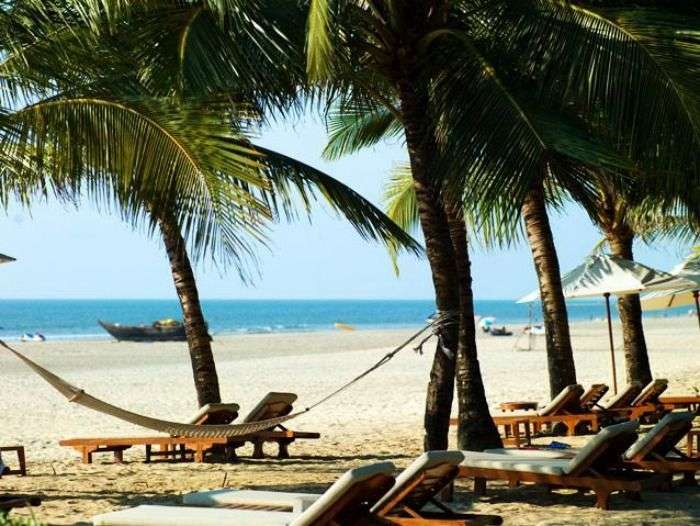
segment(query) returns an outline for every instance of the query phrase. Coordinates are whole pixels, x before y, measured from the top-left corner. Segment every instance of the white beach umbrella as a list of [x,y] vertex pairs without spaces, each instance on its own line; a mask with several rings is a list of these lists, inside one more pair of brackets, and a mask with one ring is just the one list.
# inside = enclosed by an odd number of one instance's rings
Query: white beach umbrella
[[[610,303],[610,295],[618,295],[635,294],[645,290],[664,290],[677,288],[687,284],[684,280],[656,270],[639,263],[610,255],[591,255],[580,265],[562,276],[563,295],[568,298],[579,298],[601,296],[605,298],[612,368],[613,390],[617,393],[616,365],[615,360]],[[518,304],[539,300],[539,289],[518,300]]]
[[641,301],[642,307],[646,310],[652,310],[676,307],[686,305],[695,305],[698,321],[700,324],[700,302],[699,298],[700,290],[700,255],[694,253],[689,255],[686,259],[674,268],[671,273],[674,277],[683,279],[688,282],[687,286],[683,286],[675,289],[651,292],[642,296]]

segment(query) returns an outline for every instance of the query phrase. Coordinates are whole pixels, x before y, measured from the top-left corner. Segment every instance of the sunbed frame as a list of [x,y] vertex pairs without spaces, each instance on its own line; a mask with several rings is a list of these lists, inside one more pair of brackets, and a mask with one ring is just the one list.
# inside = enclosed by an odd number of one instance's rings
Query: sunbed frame
[[41,505],[41,498],[37,496],[25,495],[0,495],[0,519],[8,514],[9,514],[12,509],[26,507],[35,507]]
[[[680,472],[683,476],[683,484],[690,485],[698,485],[695,476],[700,469],[700,459],[694,459],[677,449],[676,445],[692,428],[692,422],[677,421],[668,424],[641,450],[634,455],[634,457],[625,459],[625,464],[633,468],[642,469],[674,476],[672,475]],[[660,446],[677,455],[677,457],[666,457],[654,451]]]
[[460,466],[460,477],[474,478],[474,492],[478,497],[485,494],[487,480],[506,480],[512,488],[522,483],[532,483],[550,488],[575,488],[593,491],[596,497],[596,507],[609,510],[609,500],[612,492],[623,491],[638,497],[642,490],[662,487],[665,483],[665,477],[621,468],[602,471],[595,468],[599,466],[617,466],[621,464],[622,453],[635,441],[634,437],[626,436],[611,442],[604,442],[587,457],[587,461],[579,466],[576,471],[565,475],[556,475],[492,468]]
[[[403,489],[374,512],[384,523],[400,526],[475,526],[498,525],[502,524],[502,517],[495,515],[457,513],[437,499],[438,493],[446,486],[450,484],[459,473],[460,467],[451,465],[438,480],[430,480],[430,485],[422,486],[431,476],[426,472],[421,473]],[[441,512],[428,512],[422,511],[423,506],[429,502],[437,507]],[[422,492],[421,486],[425,488]]]

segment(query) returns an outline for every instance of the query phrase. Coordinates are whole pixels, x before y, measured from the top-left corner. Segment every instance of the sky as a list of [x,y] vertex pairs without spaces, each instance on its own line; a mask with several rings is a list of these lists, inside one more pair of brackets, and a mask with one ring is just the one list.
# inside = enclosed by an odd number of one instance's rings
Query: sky
[[[134,231],[117,216],[99,211],[87,203],[76,209],[53,203],[35,203],[29,211],[12,204],[5,216],[0,215],[0,252],[15,257],[19,261],[0,267],[0,298],[97,299],[168,299],[176,297],[166,256],[161,242],[142,231]],[[273,225],[268,248],[261,247],[259,251],[261,276],[251,285],[242,284],[235,270],[224,271],[206,263],[197,265],[196,274],[201,298],[212,299],[428,299],[434,296],[427,261],[407,255],[400,258],[400,276],[396,278],[383,245],[363,241],[353,228],[326,207],[316,206],[311,220]],[[321,169],[352,187],[377,205],[381,204],[382,188],[392,167],[407,158],[401,141],[390,142],[338,161],[326,162],[320,157],[325,141],[325,130],[319,119],[308,116],[294,123],[283,122],[262,133],[256,142]],[[523,244],[508,250],[484,250],[472,244],[474,290],[476,299],[515,299],[537,287],[529,246]],[[574,267],[588,254],[601,237],[584,212],[571,204],[562,212],[551,216],[562,271]],[[651,249],[642,245],[635,246],[635,258],[655,268],[668,270],[685,255],[686,247],[664,242]]]

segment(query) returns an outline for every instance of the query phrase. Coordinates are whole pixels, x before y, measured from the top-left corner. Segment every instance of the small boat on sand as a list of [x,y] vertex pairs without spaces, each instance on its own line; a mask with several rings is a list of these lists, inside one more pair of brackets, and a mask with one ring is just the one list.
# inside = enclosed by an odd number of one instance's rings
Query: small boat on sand
[[119,341],[149,342],[162,341],[185,341],[186,337],[184,325],[178,321],[170,319],[156,321],[150,325],[129,326],[116,323],[111,323],[98,320],[98,323],[111,335]]
[[43,334],[39,333],[25,333],[20,337],[20,341],[25,342],[42,342],[46,341],[46,337]]

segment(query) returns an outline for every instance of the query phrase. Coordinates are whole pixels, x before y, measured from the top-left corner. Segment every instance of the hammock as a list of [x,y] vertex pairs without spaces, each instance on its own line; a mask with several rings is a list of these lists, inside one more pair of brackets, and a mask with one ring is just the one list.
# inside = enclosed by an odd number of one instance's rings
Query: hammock
[[[213,425],[198,425],[179,423],[163,420],[137,414],[122,408],[112,405],[89,394],[42,367],[11,347],[0,339],[0,345],[12,353],[22,361],[71,402],[144,428],[171,435],[195,438],[231,438],[244,436],[271,429],[280,424],[304,414],[352,385],[386,363],[411,342],[429,329],[444,323],[446,317],[442,316],[436,318],[394,350],[387,354],[370,368],[349,382],[306,409],[285,416],[241,424]],[[429,338],[425,338],[420,344],[421,345]]]

